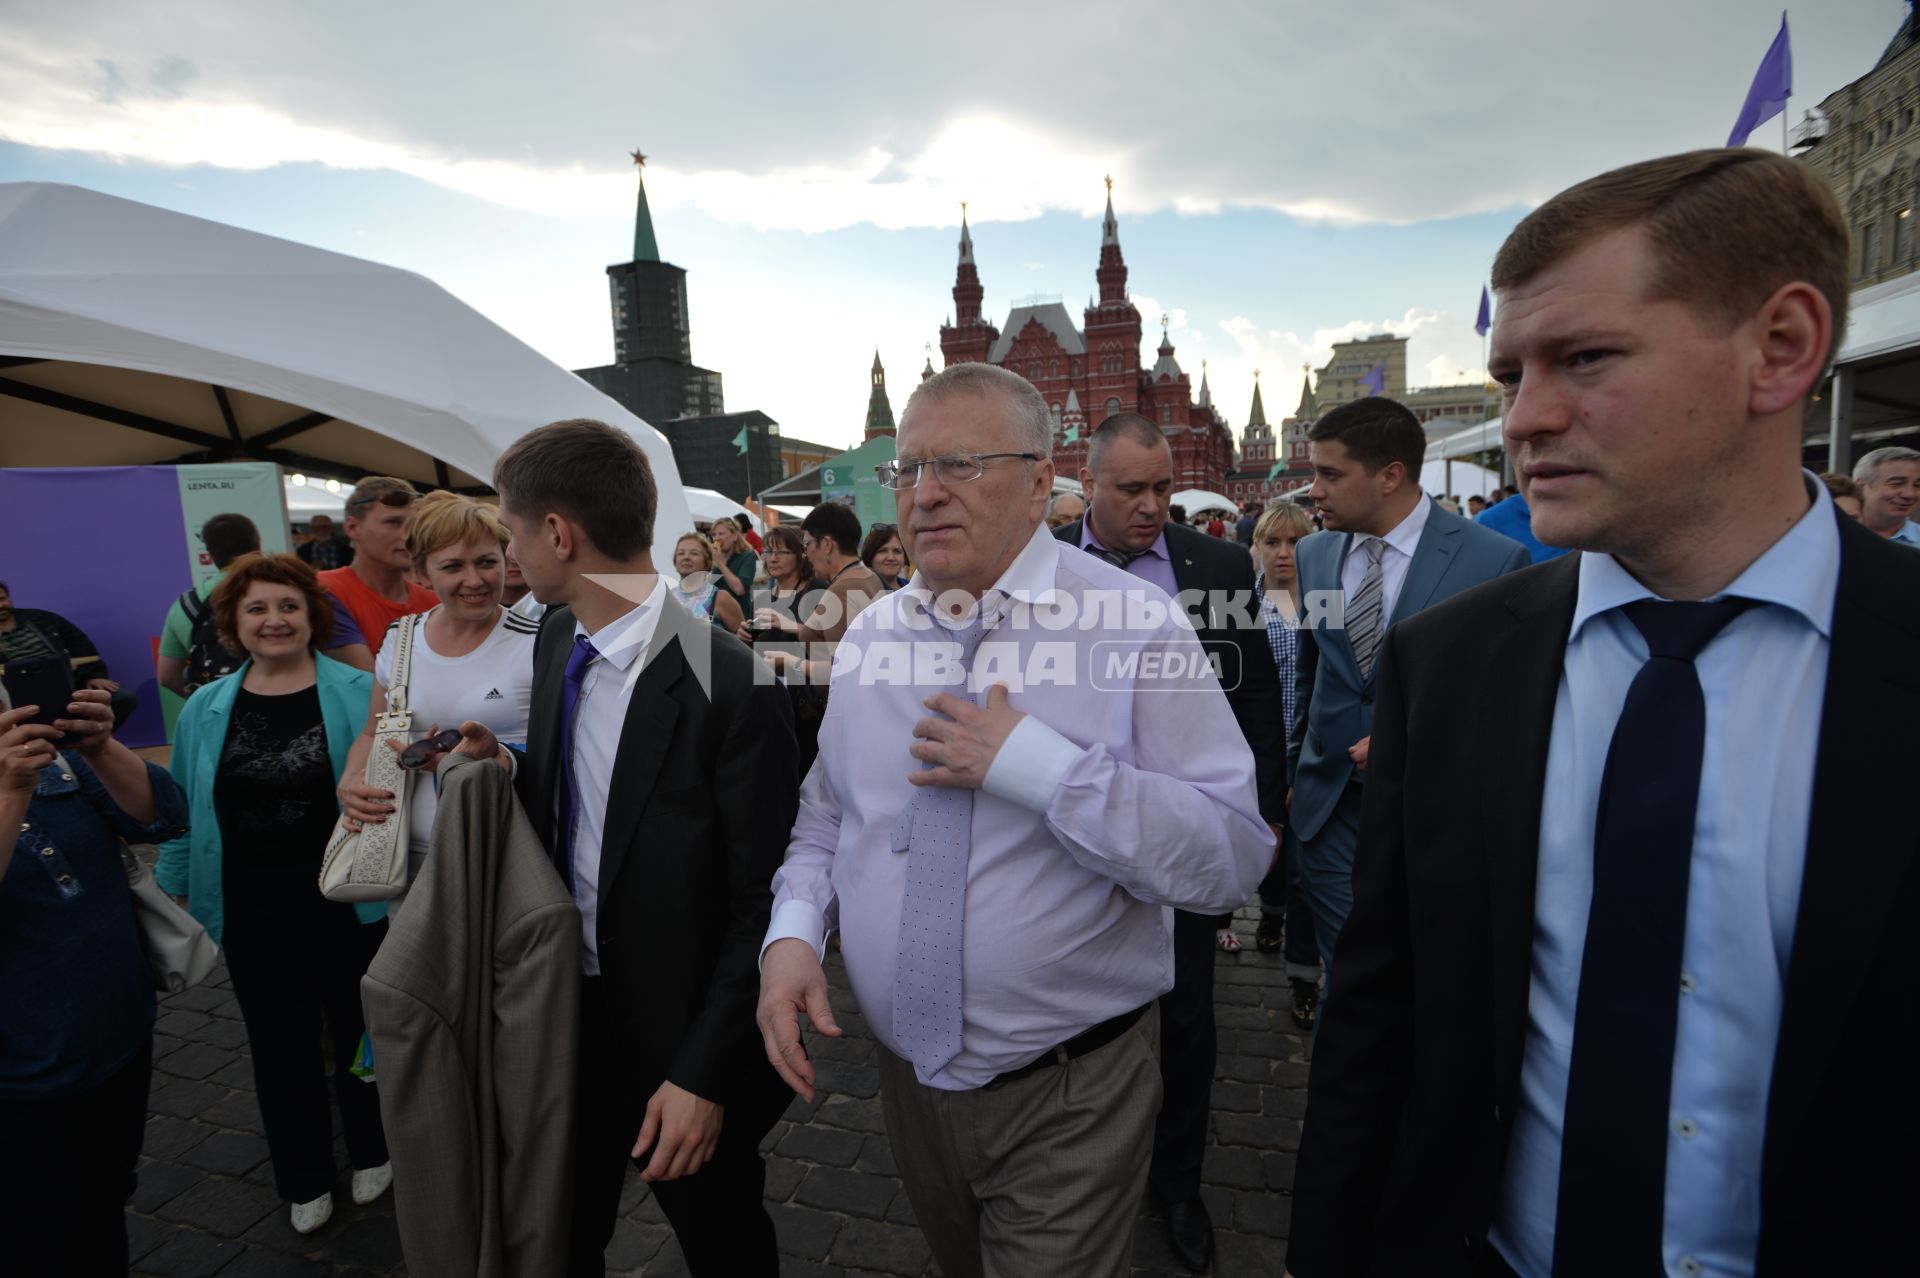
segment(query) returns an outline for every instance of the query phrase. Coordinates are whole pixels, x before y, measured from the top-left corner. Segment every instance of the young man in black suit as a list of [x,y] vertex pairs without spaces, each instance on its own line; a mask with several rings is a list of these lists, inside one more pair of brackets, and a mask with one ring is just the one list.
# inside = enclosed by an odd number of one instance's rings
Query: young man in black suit
[[1289,1268],[1299,1278],[1371,1274],[1481,1275],[1877,1273],[1906,1250],[1920,1116],[1910,1065],[1920,1041],[1920,972],[1909,940],[1920,923],[1920,838],[1884,804],[1908,782],[1908,757],[1873,744],[1883,726],[1920,715],[1920,560],[1845,519],[1801,461],[1803,416],[1843,331],[1849,290],[1847,225],[1826,186],[1804,166],[1765,151],[1720,148],[1636,164],[1570,188],[1522,220],[1495,259],[1491,374],[1505,386],[1504,435],[1541,541],[1582,551],[1489,583],[1406,621],[1385,636],[1352,913],[1328,980],[1337,993],[1317,1044],[1294,1198]]
[[[772,876],[781,862],[797,809],[795,747],[788,699],[744,646],[673,602],[650,557],[657,490],[645,455],[629,436],[598,421],[574,420],[541,427],[518,440],[498,461],[493,478],[515,557],[534,597],[548,606],[538,642],[527,750],[515,760],[518,793],[582,911],[584,964],[570,1274],[601,1275],[629,1156],[651,1186],[695,1275],[775,1275],[778,1267],[758,1145],[791,1098],[765,1058],[757,1026],[758,952],[769,922]],[[469,724],[469,752],[492,753],[493,743]]]
[[[1120,413],[1105,419],[1090,437],[1087,467],[1080,472],[1087,500],[1087,516],[1053,531],[1057,539],[1096,554],[1182,599],[1214,664],[1237,722],[1254,755],[1262,815],[1277,832],[1285,819],[1285,762],[1287,730],[1276,669],[1264,627],[1258,623],[1251,552],[1234,542],[1213,538],[1169,519],[1169,496],[1175,479],[1171,450],[1159,426],[1138,413]],[[1162,1100],[1148,1182],[1165,1204],[1170,1242],[1185,1266],[1197,1273],[1211,1263],[1212,1225],[1199,1189],[1215,1063],[1216,1033],[1212,998],[1216,927],[1224,920],[1178,910],[1175,915],[1175,988],[1160,999]]]

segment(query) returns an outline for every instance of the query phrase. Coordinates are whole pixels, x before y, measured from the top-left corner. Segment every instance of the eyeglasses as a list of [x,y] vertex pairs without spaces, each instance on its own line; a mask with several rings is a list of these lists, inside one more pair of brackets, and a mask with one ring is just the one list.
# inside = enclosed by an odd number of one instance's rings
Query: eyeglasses
[[977,480],[984,472],[988,461],[1005,458],[1019,458],[1031,461],[1042,460],[1040,455],[1027,452],[997,452],[999,453],[954,455],[924,460],[900,460],[875,466],[875,471],[879,484],[891,490],[907,490],[918,486],[924,468],[931,467],[943,485],[955,485]]

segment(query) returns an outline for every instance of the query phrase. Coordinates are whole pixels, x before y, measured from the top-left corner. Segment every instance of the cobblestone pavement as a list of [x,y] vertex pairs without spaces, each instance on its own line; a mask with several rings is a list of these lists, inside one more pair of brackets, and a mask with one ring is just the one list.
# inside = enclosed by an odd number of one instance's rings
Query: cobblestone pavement
[[[164,1001],[156,1030],[156,1064],[139,1182],[127,1216],[135,1274],[200,1278],[358,1278],[405,1273],[389,1194],[370,1207],[355,1207],[347,1194],[344,1146],[333,1221],[312,1236],[296,1236],[273,1185],[240,1014],[222,967],[207,984]],[[783,1255],[783,1273],[798,1276],[935,1274],[899,1180],[883,1130],[871,1044],[835,954],[829,966],[836,1017],[848,1034],[838,1041],[812,1038],[821,1089],[815,1106],[796,1101],[768,1138],[768,1200]],[[1218,1232],[1214,1274],[1227,1278],[1281,1274],[1294,1165],[1306,1095],[1307,1041],[1292,1025],[1280,958],[1256,953],[1252,935],[1258,912],[1248,909],[1235,923],[1245,947],[1239,954],[1215,953],[1219,1052],[1203,1190]],[[609,1273],[650,1277],[686,1273],[677,1244],[642,1183],[631,1174],[618,1227],[607,1257]],[[1133,1247],[1134,1275],[1180,1274],[1150,1203],[1138,1220]]]

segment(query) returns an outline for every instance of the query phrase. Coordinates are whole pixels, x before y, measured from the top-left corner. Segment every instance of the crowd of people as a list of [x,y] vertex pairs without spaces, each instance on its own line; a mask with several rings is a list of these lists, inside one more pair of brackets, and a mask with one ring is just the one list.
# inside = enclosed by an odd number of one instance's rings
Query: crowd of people
[[[158,882],[222,945],[245,1023],[276,1188],[303,1234],[333,1215],[335,1106],[362,1205],[393,1186],[413,1272],[452,1272],[429,1239],[450,1220],[428,1147],[389,1146],[381,1095],[465,1094],[441,1078],[487,1078],[511,1043],[569,1044],[539,1156],[570,1174],[485,1205],[503,1272],[601,1274],[629,1163],[641,1169],[696,1275],[778,1272],[760,1143],[794,1096],[817,1098],[813,1046],[840,1033],[824,969],[833,942],[877,1048],[885,1129],[918,1226],[946,1276],[1125,1273],[1142,1195],[1153,1195],[1181,1263],[1205,1271],[1214,1233],[1201,1183],[1215,1065],[1214,971],[1238,908],[1258,896],[1257,950],[1282,956],[1293,1023],[1316,1036],[1285,1263],[1293,1274],[1609,1275],[1869,1271],[1900,1250],[1916,1110],[1905,1078],[1920,1029],[1920,972],[1900,943],[1920,914],[1916,836],[1884,808],[1903,761],[1869,740],[1920,709],[1920,451],[1876,447],[1846,477],[1803,470],[1801,421],[1846,323],[1846,229],[1824,186],[1781,156],[1735,149],[1654,160],[1584,182],[1529,213],[1499,252],[1491,363],[1517,486],[1461,501],[1421,487],[1425,433],[1410,409],[1382,395],[1334,406],[1308,428],[1314,478],[1305,498],[1186,519],[1162,428],[1123,411],[1091,431],[1079,493],[1057,492],[1050,411],[1027,381],[989,363],[958,363],[919,384],[880,475],[898,521],[869,526],[834,502],[791,524],[661,530],[647,455],[615,427],[569,419],[527,433],[496,464],[497,504],[371,477],[293,554],[264,554],[252,523],[222,514],[201,531],[220,575],[172,603],[159,649],[158,681],[186,698],[166,771],[113,739],[118,687],[78,627],[0,596],[0,659],[69,658],[73,700],[0,712],[0,1148],[0,1216],[28,1273],[124,1270],[123,1209],[141,1142],[154,1012],[120,844],[159,843]],[[567,995],[449,1011],[487,1021],[430,1064],[362,994],[444,951],[499,958],[504,923],[462,915],[436,875],[479,875],[482,857],[569,920],[516,962],[561,972]],[[315,886],[329,841],[405,818],[407,874],[379,900],[335,901]],[[452,779],[464,769],[514,796],[503,828],[469,797]],[[369,782],[379,749],[401,749],[401,788]]]

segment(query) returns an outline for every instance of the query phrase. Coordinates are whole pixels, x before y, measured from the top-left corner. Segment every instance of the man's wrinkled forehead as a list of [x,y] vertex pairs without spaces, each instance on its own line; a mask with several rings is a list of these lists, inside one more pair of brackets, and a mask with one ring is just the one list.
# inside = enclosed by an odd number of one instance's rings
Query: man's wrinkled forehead
[[915,402],[903,417],[896,439],[896,452],[899,457],[926,457],[958,453],[995,451],[1012,446],[1016,432],[1010,420],[1011,404],[1006,396],[991,390],[968,390],[955,390],[934,400]]

